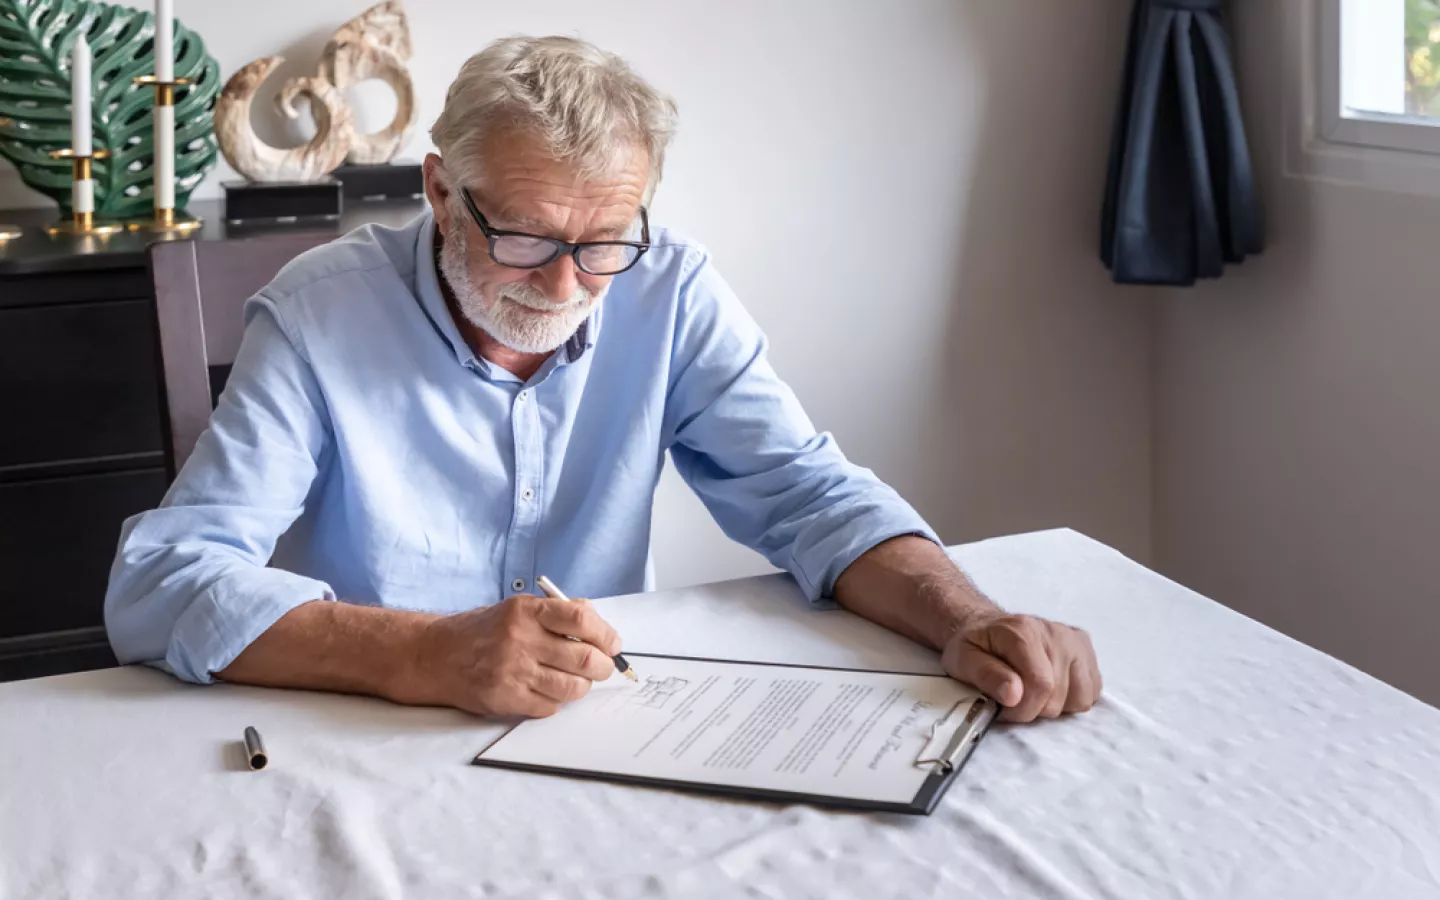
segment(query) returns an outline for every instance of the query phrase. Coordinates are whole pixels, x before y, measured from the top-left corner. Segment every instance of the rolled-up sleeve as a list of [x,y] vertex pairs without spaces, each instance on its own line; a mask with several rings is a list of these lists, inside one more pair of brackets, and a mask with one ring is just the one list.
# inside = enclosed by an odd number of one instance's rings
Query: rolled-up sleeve
[[915,509],[867,469],[848,462],[830,433],[817,433],[792,391],[781,381],[766,358],[766,339],[705,255],[697,253],[681,289],[666,411],[666,434],[671,437],[670,452],[679,473],[701,499],[726,534],[792,574],[813,603],[828,606],[835,580],[859,556],[888,538],[912,533],[939,541]]
[[160,664],[185,680],[206,684],[287,611],[309,601],[335,599],[326,583],[266,566],[279,538],[299,516],[331,443],[323,399],[310,366],[286,330],[275,306],[261,295],[247,303],[243,342],[210,424],[158,509],[133,516],[124,523],[105,601],[105,621],[112,646],[119,662]]

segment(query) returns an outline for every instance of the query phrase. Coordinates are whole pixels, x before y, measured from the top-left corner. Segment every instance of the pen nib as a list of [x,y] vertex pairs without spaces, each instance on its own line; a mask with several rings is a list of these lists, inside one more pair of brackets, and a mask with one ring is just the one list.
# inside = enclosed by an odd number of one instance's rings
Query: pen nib
[[627,678],[633,682],[638,682],[638,678],[635,673],[633,669],[628,669],[622,674]]

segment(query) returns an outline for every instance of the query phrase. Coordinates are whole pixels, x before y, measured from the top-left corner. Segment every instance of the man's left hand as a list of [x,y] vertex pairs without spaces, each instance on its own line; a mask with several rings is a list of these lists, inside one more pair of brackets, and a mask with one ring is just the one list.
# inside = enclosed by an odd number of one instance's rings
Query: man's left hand
[[1101,694],[1102,682],[1095,653],[1088,634],[1078,628],[1032,616],[1006,614],[997,610],[978,613],[950,638],[943,649],[942,664],[951,677],[974,685],[1005,707],[1002,719],[1013,722],[1030,722],[1039,717],[1050,718],[1091,709]]

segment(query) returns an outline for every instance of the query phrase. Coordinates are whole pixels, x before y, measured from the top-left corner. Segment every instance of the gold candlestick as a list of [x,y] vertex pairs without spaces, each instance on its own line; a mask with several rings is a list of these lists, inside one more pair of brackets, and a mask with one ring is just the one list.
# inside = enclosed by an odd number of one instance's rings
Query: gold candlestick
[[177,78],[170,81],[160,81],[154,74],[133,78],[134,83],[153,86],[154,156],[152,190],[155,200],[153,217],[128,221],[125,226],[133,231],[186,234],[202,226],[202,220],[174,209],[174,107],[176,87],[192,84],[191,79]]
[[72,205],[72,217],[47,227],[47,233],[53,236],[66,235],[109,235],[123,230],[120,224],[106,220],[95,219],[93,208],[93,183],[92,160],[107,158],[109,154],[105,149],[95,149],[89,156],[78,155],[71,149],[51,151],[51,159],[71,159],[75,201]]

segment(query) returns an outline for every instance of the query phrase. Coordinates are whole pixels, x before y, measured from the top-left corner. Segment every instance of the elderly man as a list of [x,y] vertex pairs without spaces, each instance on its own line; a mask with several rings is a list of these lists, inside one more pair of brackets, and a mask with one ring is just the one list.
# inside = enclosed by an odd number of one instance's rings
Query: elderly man
[[[817,432],[767,361],[765,339],[699,246],[651,224],[644,204],[659,180],[675,107],[614,56],[575,39],[502,39],[468,61],[449,90],[423,171],[430,212],[400,230],[367,227],[296,259],[246,306],[244,340],[213,419],[160,508],[125,523],[106,601],[108,633],[121,662],[152,662],[191,682],[226,681],[372,694],[402,703],[452,706],[482,715],[548,715],[610,675],[620,639],[587,602],[568,604],[532,595],[536,576],[546,572],[576,594],[614,595],[650,588],[649,533],[653,495],[666,452],[727,533],[790,572],[815,604],[838,604],[940,651],[947,671],[996,697],[1014,722],[1085,710],[1097,700],[1102,683],[1088,636],[1070,626],[999,610],[949,561],[921,516],[869,472],[846,461],[830,435]],[[301,517],[286,570],[267,566],[279,539]]]

